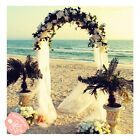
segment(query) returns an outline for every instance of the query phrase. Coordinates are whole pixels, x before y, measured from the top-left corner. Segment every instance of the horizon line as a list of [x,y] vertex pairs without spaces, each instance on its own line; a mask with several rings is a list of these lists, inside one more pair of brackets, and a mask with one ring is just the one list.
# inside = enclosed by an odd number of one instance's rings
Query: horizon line
[[[32,38],[19,38],[21,39],[17,38],[14,38],[10,39],[6,39],[9,40],[35,40]],[[87,40],[88,42],[88,39],[52,39],[52,41],[55,40]],[[133,39],[106,39],[109,40],[135,40]]]

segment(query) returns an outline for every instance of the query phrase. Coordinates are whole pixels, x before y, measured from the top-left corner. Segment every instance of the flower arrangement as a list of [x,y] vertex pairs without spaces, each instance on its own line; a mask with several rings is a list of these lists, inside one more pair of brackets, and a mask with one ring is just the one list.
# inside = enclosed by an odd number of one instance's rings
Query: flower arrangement
[[[97,18],[94,14],[93,17],[90,13],[88,14],[84,13],[86,12],[82,12],[80,7],[76,8],[68,7],[70,8],[64,8],[64,10],[58,10],[53,13],[49,13],[47,17],[45,18],[44,23],[41,23],[38,27],[37,32],[33,33],[33,37],[36,39],[36,43],[34,44],[35,48],[33,49],[40,49],[38,42],[43,39],[44,39],[50,43],[51,43],[51,40],[56,33],[56,29],[57,30],[62,27],[65,23],[76,23],[77,27],[80,27],[81,29],[85,29],[87,30],[90,37],[88,46],[90,47],[94,47],[95,43],[98,46],[106,46],[107,44],[105,37],[105,24],[103,24],[99,25],[97,19]],[[42,36],[45,31],[45,37],[43,36],[42,38]]]
[[17,106],[14,110],[14,112],[18,113],[25,118],[27,122],[30,126],[36,124],[42,123],[46,123],[46,120],[43,115],[39,115],[39,114],[35,109],[34,111],[33,107],[29,106]]
[[30,106],[26,106],[28,107],[20,107],[20,112],[19,110],[20,115],[22,115],[26,120],[29,125],[33,125],[34,124],[36,119],[38,118],[38,114],[36,110],[35,110]]
[[110,126],[105,122],[97,120],[96,120],[92,122],[91,121],[85,122],[80,123],[78,126],[77,131],[78,134],[110,134],[111,133],[110,128]]

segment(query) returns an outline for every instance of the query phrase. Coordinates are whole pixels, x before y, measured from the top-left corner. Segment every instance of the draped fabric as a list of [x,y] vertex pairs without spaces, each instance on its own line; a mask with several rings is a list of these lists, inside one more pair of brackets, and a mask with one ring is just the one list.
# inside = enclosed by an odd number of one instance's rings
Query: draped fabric
[[74,89],[70,94],[69,96],[65,98],[63,102],[58,106],[58,110],[65,113],[69,113],[78,115],[79,114],[86,110],[89,107],[93,110],[90,115],[89,113],[83,120],[84,121],[89,121],[100,120],[105,121],[106,119],[106,111],[103,107],[103,105],[107,103],[108,95],[101,90],[97,90],[97,98],[95,98],[95,96],[88,93],[88,90],[87,92],[83,94],[83,91],[86,89],[87,85],[83,83],[79,82],[78,82]]
[[87,90],[87,93],[83,94],[83,91],[86,89],[87,85],[83,83],[79,82],[77,84],[68,97],[66,97],[62,103],[58,106],[59,111],[67,113],[78,114],[82,113],[88,106],[92,104],[93,99],[93,95],[92,97],[88,92]]
[[[88,120],[92,121],[96,119],[101,120],[105,120],[106,118],[106,112],[103,108],[103,104],[107,103],[107,97],[108,99],[106,92],[104,95],[103,91],[100,90],[99,89],[97,94],[99,95],[97,99],[95,99],[94,95],[91,95],[88,93],[83,94],[83,91],[86,89],[87,85],[83,83],[79,82],[78,82],[76,86],[73,90],[68,97],[66,97],[62,103],[58,106],[59,111],[67,113],[79,114],[89,107],[90,106],[94,107],[93,108],[93,112],[83,120]],[[40,113],[41,114],[45,116],[48,123],[52,123],[57,117],[56,111],[52,102],[51,95],[51,84],[50,67],[49,60],[50,58],[49,53],[49,49],[48,42],[44,40],[43,40],[39,42],[40,50],[38,50],[38,57],[39,67],[41,72],[43,76],[43,78],[39,80],[39,85],[38,87],[39,91],[38,95],[39,109],[38,109]],[[107,67],[108,67],[108,59],[105,47],[96,47],[94,51],[95,61],[97,65],[97,69],[101,69],[103,64]]]
[[39,66],[41,73],[43,76],[43,78],[39,80],[38,91],[39,89],[38,98],[39,107],[38,109],[39,113],[43,115],[46,119],[46,120],[48,123],[52,123],[57,117],[56,111],[52,102],[51,95],[51,82],[49,60],[50,59],[49,54],[49,49],[48,42],[47,42],[44,40],[42,40],[39,45],[41,48],[38,52],[38,60]]
[[94,58],[97,68],[98,69],[102,69],[103,63],[106,67],[107,69],[109,64],[108,63],[108,58],[107,47],[105,46],[101,46],[97,47],[97,45],[94,49]]
[[[92,96],[88,93],[83,94],[83,91],[86,89],[87,85],[83,83],[78,82],[75,88],[74,89],[67,98],[65,98],[63,102],[59,105],[58,109],[63,112],[68,113],[70,113],[79,114],[90,106],[92,106],[93,110],[93,112],[87,116],[87,117],[82,120],[86,121],[90,121],[99,120],[105,121],[106,119],[106,112],[104,108],[103,109],[103,105],[107,103],[108,95],[101,90],[98,90],[97,93],[97,100],[93,94]],[[95,62],[97,66],[97,69],[102,69],[103,63],[108,69],[108,61],[107,48],[106,48],[103,46],[99,47],[95,47],[94,52],[94,56]]]

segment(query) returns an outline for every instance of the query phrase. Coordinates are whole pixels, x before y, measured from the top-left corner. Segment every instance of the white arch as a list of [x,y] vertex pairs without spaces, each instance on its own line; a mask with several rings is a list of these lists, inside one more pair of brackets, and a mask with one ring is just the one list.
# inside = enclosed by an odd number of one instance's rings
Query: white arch
[[[49,123],[53,123],[53,122],[57,117],[56,111],[53,104],[51,97],[51,84],[50,65],[49,46],[47,41],[42,39],[39,43],[40,48],[41,48],[37,53],[38,57],[38,61],[40,70],[43,75],[43,78],[39,80],[39,91],[38,96],[39,106],[38,110],[40,114],[41,114],[46,118],[46,122]],[[92,98],[90,94],[83,94],[83,92],[87,85],[83,83],[79,82],[78,83],[77,85],[71,93],[58,107],[59,110],[66,113],[71,113],[78,114],[85,110],[89,105],[92,105],[94,108],[94,112],[84,119],[87,120],[91,120],[96,119],[105,120],[106,118],[106,112],[103,108],[102,106],[107,102],[107,95],[103,93],[97,98],[97,101],[93,95]],[[96,58],[96,61],[98,69],[101,69],[103,64],[107,67],[108,67],[108,59],[104,59],[109,57],[107,57],[106,49],[103,47],[95,47],[95,50],[94,50]],[[99,91],[97,92],[101,92],[103,91]]]
[[[91,13],[87,14],[81,11],[80,7],[77,8],[77,9],[69,7],[71,8],[65,8],[64,10],[60,10],[53,12],[55,13],[50,14],[45,18],[44,23],[40,25],[36,33],[32,34],[36,39],[35,45],[35,49],[38,49],[38,53],[37,51],[39,66],[40,70],[43,76],[43,78],[39,80],[39,92],[38,97],[39,105],[39,109],[40,114],[44,115],[46,119],[47,123],[51,123],[55,120],[57,116],[56,111],[52,102],[51,95],[51,81],[49,61],[50,57],[49,56],[49,43],[54,35],[56,30],[57,30],[61,27],[67,22],[71,23],[72,21],[77,24],[77,26],[81,28],[82,29],[87,29],[88,32],[90,36],[89,43],[89,47],[93,47],[94,44],[99,46],[94,46],[94,52],[95,60],[97,67],[97,69],[101,69],[103,65],[104,64],[107,68],[108,66],[108,56],[106,52],[107,47],[106,46],[107,44],[105,40],[105,33],[104,29],[105,25],[104,24],[100,25],[98,24],[96,16],[91,16]],[[77,86],[74,89],[68,97],[59,105],[58,109],[65,112],[70,113],[80,113],[84,110],[91,104],[94,108],[94,118],[104,120],[106,116],[105,112],[102,106],[107,100],[107,96],[102,93],[103,94],[96,99],[95,101],[95,97],[88,94],[83,94],[83,90],[88,86],[82,83],[78,82]],[[99,90],[98,92],[103,92]],[[90,117],[89,117],[89,118],[94,119]]]

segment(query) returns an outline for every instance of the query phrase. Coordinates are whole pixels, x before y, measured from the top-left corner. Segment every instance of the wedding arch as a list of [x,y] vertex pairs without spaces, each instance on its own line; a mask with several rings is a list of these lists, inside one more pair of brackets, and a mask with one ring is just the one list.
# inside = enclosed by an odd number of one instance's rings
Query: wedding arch
[[[51,80],[49,64],[49,60],[50,58],[49,53],[49,49],[52,39],[56,33],[56,31],[60,28],[66,23],[73,23],[77,25],[77,27],[82,29],[87,30],[87,31],[89,35],[89,40],[88,47],[93,47],[94,49],[94,59],[97,65],[97,69],[101,69],[103,65],[104,64],[107,68],[108,63],[107,54],[107,42],[105,38],[105,24],[99,24],[95,15],[87,14],[84,12],[82,12],[80,7],[76,8],[72,8],[70,7],[62,10],[58,10],[53,13],[49,13],[47,17],[45,18],[44,23],[41,23],[38,27],[37,31],[32,35],[35,39],[34,49],[37,50],[37,54],[39,66],[39,68],[43,76],[43,78],[39,80],[38,92],[39,112],[46,117],[46,122],[51,123],[56,119],[57,115],[56,111],[52,102],[51,95]],[[75,98],[77,98],[73,96],[74,92],[71,96],[66,98],[58,108],[69,113],[69,109],[70,111],[73,107],[67,107],[66,103],[66,102],[70,102]],[[89,100],[89,95],[87,94],[83,96],[88,96],[87,100]],[[81,96],[84,94],[80,94],[76,96]],[[86,108],[87,107],[82,107],[82,110]],[[83,85],[83,88],[85,88],[85,85]],[[66,110],[65,111],[66,106],[67,108]],[[82,98],[84,97],[79,97]],[[85,98],[83,99],[86,100]]]

